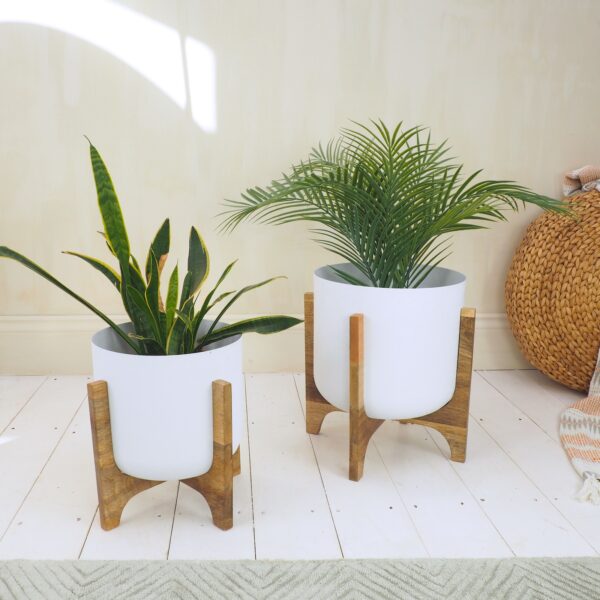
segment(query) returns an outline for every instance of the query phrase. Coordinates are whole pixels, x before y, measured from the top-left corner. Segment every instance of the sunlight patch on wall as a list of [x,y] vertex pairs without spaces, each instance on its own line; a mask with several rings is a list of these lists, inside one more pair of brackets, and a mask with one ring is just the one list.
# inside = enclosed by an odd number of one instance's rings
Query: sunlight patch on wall
[[[35,25],[54,29],[79,38],[111,54],[139,73],[164,93],[181,109],[186,108],[186,84],[184,70],[184,59],[181,36],[177,30],[128,8],[108,0],[34,0],[0,1],[0,23],[17,23]],[[208,46],[192,38],[187,38],[185,44],[187,57],[190,105],[192,117],[196,124],[206,132],[216,132],[216,63],[214,54]]]
[[207,132],[215,132],[217,125],[216,102],[216,63],[214,54],[208,46],[192,38],[187,37],[185,43],[185,50],[187,62],[188,78],[192,118],[200,128]]

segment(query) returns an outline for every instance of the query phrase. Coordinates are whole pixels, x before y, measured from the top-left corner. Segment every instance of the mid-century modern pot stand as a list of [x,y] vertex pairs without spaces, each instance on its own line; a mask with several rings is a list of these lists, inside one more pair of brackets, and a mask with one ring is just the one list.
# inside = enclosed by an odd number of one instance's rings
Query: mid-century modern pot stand
[[[435,412],[418,418],[399,420],[400,423],[413,423],[436,429],[445,437],[450,447],[452,461],[465,462],[467,441],[475,320],[475,309],[464,307],[461,311],[458,359],[455,391],[450,401]],[[349,389],[350,419],[349,476],[352,481],[359,481],[362,477],[365,457],[368,444],[373,434],[384,421],[368,417],[364,408],[364,320],[362,314],[350,315]],[[313,357],[314,335],[314,299],[312,293],[306,293],[304,298],[305,306],[305,355],[306,377],[306,432],[319,435],[324,418],[331,412],[340,410],[328,402],[319,392],[314,381],[314,361]]]
[[[140,479],[121,472],[115,462],[113,451],[110,418],[108,389],[106,381],[99,380],[88,383],[88,393],[101,527],[105,530],[111,530],[119,525],[124,507],[131,498],[141,492],[164,482]],[[240,473],[240,460],[239,449],[232,454],[232,392],[230,383],[222,380],[217,380],[212,382],[213,424],[213,462],[209,471],[202,475],[181,481],[199,492],[204,496],[210,508],[214,524],[225,531],[233,526],[233,477]]]

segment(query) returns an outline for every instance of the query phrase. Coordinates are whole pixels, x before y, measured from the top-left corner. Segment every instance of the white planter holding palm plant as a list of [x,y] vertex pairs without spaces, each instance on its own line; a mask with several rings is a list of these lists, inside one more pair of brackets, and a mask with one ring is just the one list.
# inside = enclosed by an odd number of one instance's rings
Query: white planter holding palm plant
[[326,249],[346,260],[347,268],[340,274],[327,267],[316,271],[314,279],[314,371],[316,386],[327,401],[339,408],[348,410],[348,317],[355,312],[364,314],[365,362],[365,412],[373,418],[407,418],[427,414],[450,400],[455,381],[461,308],[463,304],[465,277],[438,266],[449,254],[448,236],[458,231],[482,228],[490,222],[506,219],[504,210],[517,210],[520,203],[528,203],[561,213],[569,210],[563,202],[539,195],[511,181],[477,180],[478,171],[465,177],[462,166],[449,156],[446,143],[433,144],[428,131],[421,126],[404,129],[400,122],[391,130],[380,120],[369,126],[358,124],[355,130],[343,129],[340,138],[314,148],[306,159],[293,165],[286,175],[266,186],[247,189],[240,199],[228,201],[229,211],[223,226],[233,228],[248,218],[276,225],[304,220],[312,224],[316,240]]
[[[110,327],[97,332],[92,339],[92,352],[94,379],[107,381],[113,449],[116,464],[123,473],[142,479],[163,481],[192,478],[206,473],[213,463],[213,426],[212,381],[222,379],[232,384],[232,453],[238,449],[241,437],[244,387],[242,365],[242,338],[238,336],[214,343],[201,352],[168,356],[147,356],[134,354]],[[130,331],[132,326],[125,325],[123,330]]]
[[[313,148],[308,157],[298,162],[271,184],[247,189],[239,199],[227,201],[229,210],[223,226],[230,229],[249,219],[277,225],[299,221],[310,222],[316,242],[348,263],[343,270],[339,265],[317,270],[314,279],[314,294],[305,296],[307,323],[305,340],[306,372],[306,428],[309,433],[319,434],[324,417],[337,409],[350,410],[350,479],[360,480],[368,441],[383,419],[406,419],[439,429],[448,439],[453,460],[465,461],[475,313],[474,308],[462,310],[465,282],[463,275],[439,267],[450,251],[449,236],[457,232],[485,227],[491,222],[506,219],[505,212],[527,203],[561,213],[570,212],[566,203],[535,193],[512,181],[478,180],[479,171],[468,175],[450,154],[446,143],[434,144],[428,131],[421,126],[404,129],[401,122],[390,130],[381,120],[370,125],[357,124],[356,130],[344,128],[339,138]],[[362,318],[350,319],[357,312]]]
[[[464,302],[465,278],[461,273],[440,267],[433,270],[419,288],[381,288],[353,285],[344,281],[329,267],[322,267],[314,273],[314,378],[318,390],[331,404],[344,411],[349,411],[349,316],[360,312],[364,317],[364,393],[365,411],[369,417],[380,419],[407,419],[426,415],[440,408],[450,400],[455,389],[457,358],[459,342],[460,312]],[[358,277],[360,273],[348,263],[333,266]]]

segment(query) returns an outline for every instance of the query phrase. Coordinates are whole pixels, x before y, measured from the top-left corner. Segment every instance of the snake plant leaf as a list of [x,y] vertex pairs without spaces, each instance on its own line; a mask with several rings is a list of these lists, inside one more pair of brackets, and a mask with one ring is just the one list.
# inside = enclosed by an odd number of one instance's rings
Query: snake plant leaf
[[92,266],[100,272],[120,291],[121,283],[120,275],[109,265],[98,259],[75,251],[63,251],[63,254],[79,257],[80,258]]
[[[170,220],[166,219],[155,235],[149,249],[143,271],[131,252],[123,215],[110,175],[98,151],[90,142],[90,154],[104,231],[99,232],[103,237],[110,253],[118,260],[120,273],[103,261],[79,252],[69,251],[65,253],[79,258],[92,266],[106,277],[120,293],[123,304],[134,330],[127,333],[99,310],[28,258],[5,246],[0,246],[0,258],[8,258],[20,263],[53,284],[85,306],[105,321],[134,352],[144,355],[184,354],[194,352],[200,328],[208,310],[227,298],[231,298],[209,329],[209,335],[226,311],[243,293],[272,281],[267,280],[236,292],[231,291],[222,293],[213,300],[218,288],[231,270],[235,262],[228,265],[213,288],[205,298],[200,311],[195,310],[199,292],[209,273],[209,257],[205,244],[197,230],[192,226],[189,239],[189,251],[186,275],[179,295],[179,272],[177,264],[169,279],[166,306],[163,306],[160,290],[160,277],[170,248]],[[267,321],[240,325],[232,332],[219,333],[221,337],[244,331],[255,331],[266,333],[291,326],[290,322],[278,321],[276,316],[272,322]]]
[[128,333],[129,337],[140,342],[144,346],[145,350],[148,354],[155,355],[164,355],[163,351],[154,339],[150,338],[137,334],[133,333]]
[[112,256],[116,256],[116,254],[114,250],[111,246],[109,241],[108,240],[104,231],[97,231],[97,233],[101,235],[104,239],[107,247]]
[[180,310],[188,298],[195,295],[209,274],[209,256],[204,241],[194,226],[190,229],[188,260],[188,271],[184,280],[182,293]]
[[172,323],[174,318],[177,305],[178,295],[178,265],[176,265],[169,279],[165,310],[166,316],[166,332],[170,331]]
[[41,267],[23,255],[5,246],[0,246],[0,257],[12,259],[39,275],[66,293],[85,306],[108,324],[136,353],[140,353],[140,349],[138,345],[130,339],[122,329],[107,316],[94,306],[69,288]]
[[249,285],[236,292],[234,296],[225,305],[221,310],[213,321],[207,332],[201,341],[200,346],[205,345],[206,341],[210,336],[222,317],[239,298],[246,293],[253,290],[268,284],[275,280],[284,278],[286,277],[278,276],[280,277],[275,277],[262,281],[258,283]]
[[157,346],[161,348],[163,354],[165,353],[165,349],[161,341],[161,333],[159,325],[158,316],[153,313],[144,295],[141,294],[137,289],[132,286],[128,286],[127,291],[128,295],[143,317],[145,324],[144,330],[151,330],[152,334],[151,336],[144,336],[154,340]]
[[158,270],[161,274],[168,255],[170,247],[170,220],[167,218],[162,224],[156,234],[151,244],[147,257],[145,269],[146,277],[148,279],[150,275],[151,267],[151,255],[154,254],[158,263]]
[[209,336],[202,340],[202,346],[196,348],[196,352],[202,347],[221,340],[234,336],[246,333],[252,333],[267,334],[279,332],[294,326],[302,322],[302,320],[289,316],[275,315],[252,318],[241,321],[215,329]]
[[109,173],[102,158],[96,148],[90,143],[90,155],[97,193],[99,207],[107,239],[123,269],[129,264],[130,250],[128,237],[121,208]]
[[[167,338],[166,349],[166,353],[169,355],[181,353],[183,339],[186,328],[185,322],[181,318],[173,319],[173,322]],[[189,304],[193,305],[193,301],[191,297],[186,302],[185,301],[179,310],[186,315],[189,308]]]
[[235,260],[230,263],[226,267],[217,281],[215,285],[212,289],[206,296],[204,301],[198,314],[203,318],[210,309],[216,302],[212,302],[212,298],[222,283],[226,278],[229,274],[237,262],[237,260]]
[[179,318],[184,322],[185,326],[185,328],[191,331],[193,327],[193,323],[188,314],[185,313],[178,310],[177,309],[176,313]]
[[158,335],[157,340],[164,346],[166,339],[166,334],[163,335],[160,321],[161,305],[162,303],[160,299],[160,277],[158,271],[158,263],[153,253],[151,253],[151,265],[149,281],[144,295],[145,297],[146,303],[152,314],[154,320],[157,324],[158,328]]
[[200,326],[207,313],[217,304],[224,299],[235,293],[235,290],[222,293],[213,301],[209,302],[215,289],[215,287],[207,297],[200,310],[196,314],[192,322],[191,333],[192,343],[194,346]]
[[148,337],[152,335],[152,331],[144,314],[133,301],[128,291],[128,287],[134,287],[141,294],[145,297],[146,285],[144,280],[138,269],[130,262],[127,268],[128,276],[128,281],[125,285],[121,285],[121,296],[124,307],[133,324],[135,329],[143,336]]
[[141,277],[141,270],[138,262],[134,255],[130,255],[130,267],[133,268]]

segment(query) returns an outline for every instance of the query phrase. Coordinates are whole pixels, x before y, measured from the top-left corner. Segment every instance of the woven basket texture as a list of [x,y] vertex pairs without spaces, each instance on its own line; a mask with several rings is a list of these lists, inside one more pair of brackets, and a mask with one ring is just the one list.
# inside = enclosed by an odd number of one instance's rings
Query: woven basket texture
[[575,390],[587,391],[595,366],[600,344],[600,192],[594,191],[573,196],[572,203],[577,219],[546,212],[530,224],[522,241],[516,252],[508,273],[505,289],[506,310],[511,329],[526,359],[535,367],[553,379]]

